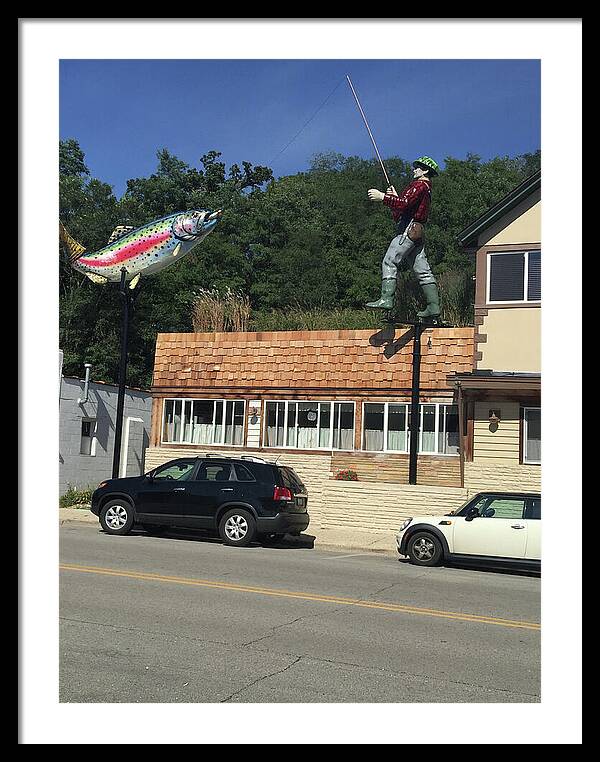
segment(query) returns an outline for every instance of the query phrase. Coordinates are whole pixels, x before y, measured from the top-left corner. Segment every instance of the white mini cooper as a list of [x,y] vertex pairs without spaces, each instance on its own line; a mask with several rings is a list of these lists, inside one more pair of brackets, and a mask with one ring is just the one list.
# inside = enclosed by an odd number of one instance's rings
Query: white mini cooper
[[541,494],[518,493],[482,492],[469,499],[462,507],[448,515],[436,516],[427,515],[408,518],[402,524],[397,535],[397,546],[399,554],[408,557],[412,563],[423,566],[432,566],[445,561],[474,562],[491,565],[507,565],[540,569],[541,563]]

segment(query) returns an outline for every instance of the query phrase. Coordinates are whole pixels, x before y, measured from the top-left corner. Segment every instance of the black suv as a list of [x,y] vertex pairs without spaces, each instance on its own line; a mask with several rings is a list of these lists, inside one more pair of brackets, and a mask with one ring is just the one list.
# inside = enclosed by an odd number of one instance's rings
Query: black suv
[[308,527],[307,491],[296,473],[290,468],[247,456],[236,458],[221,456],[193,456],[170,461],[139,477],[113,479],[102,482],[92,495],[91,511],[98,516],[102,527],[108,534],[125,535],[137,522],[151,533],[159,533],[173,526],[217,531],[226,545],[248,546],[255,538],[266,542],[276,540],[286,534],[299,534]]

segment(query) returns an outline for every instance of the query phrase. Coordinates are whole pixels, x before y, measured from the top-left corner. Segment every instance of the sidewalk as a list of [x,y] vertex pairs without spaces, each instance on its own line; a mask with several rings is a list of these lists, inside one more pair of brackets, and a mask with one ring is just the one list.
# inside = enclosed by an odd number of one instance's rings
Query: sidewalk
[[[396,556],[395,532],[391,530],[381,531],[371,531],[352,528],[318,528],[309,526],[308,532],[296,538],[286,536],[286,543],[296,543],[320,549],[342,550],[355,553],[362,552],[389,553]],[[85,508],[60,508],[59,513],[59,521],[61,525],[66,522],[78,522],[98,525],[98,518]]]

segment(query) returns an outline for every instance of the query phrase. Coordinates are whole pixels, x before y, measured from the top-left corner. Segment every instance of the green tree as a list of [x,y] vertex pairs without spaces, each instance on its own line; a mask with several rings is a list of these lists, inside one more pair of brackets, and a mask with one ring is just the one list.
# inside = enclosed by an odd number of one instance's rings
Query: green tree
[[[157,169],[149,176],[128,180],[125,194],[117,201],[110,186],[90,176],[82,150],[75,139],[60,142],[60,217],[73,236],[91,251],[103,247],[116,224],[140,225],[175,211],[197,208],[225,210],[216,231],[179,263],[139,282],[131,321],[128,384],[145,388],[150,385],[157,332],[192,331],[191,306],[199,289],[240,290],[250,297],[254,325],[290,325],[371,327],[375,321],[362,307],[379,289],[382,258],[395,230],[390,212],[367,199],[367,188],[385,186],[379,162],[336,153],[320,154],[313,158],[309,171],[274,179],[270,169],[244,161],[227,167],[216,149],[205,153],[193,168],[164,148],[157,151]],[[472,321],[473,258],[459,248],[458,233],[540,167],[540,152],[514,157],[498,157],[484,163],[476,154],[462,159],[447,157],[444,170],[434,182],[432,212],[427,227],[427,253],[455,321]],[[63,251],[60,260],[60,338],[66,374],[81,375],[84,361],[93,362],[95,377],[114,382],[118,379],[121,309],[117,284],[95,285],[73,269]],[[391,179],[398,191],[410,181],[413,167],[404,158],[392,156],[384,160]],[[405,269],[399,277],[406,310],[413,310],[420,296],[412,274]]]

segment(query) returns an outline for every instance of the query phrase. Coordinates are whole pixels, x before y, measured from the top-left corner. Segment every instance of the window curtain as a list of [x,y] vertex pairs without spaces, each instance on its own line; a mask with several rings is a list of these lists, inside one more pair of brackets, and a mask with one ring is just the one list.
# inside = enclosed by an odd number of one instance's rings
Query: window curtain
[[333,445],[334,449],[349,450],[354,450],[354,431],[351,429],[345,429],[343,428],[339,430],[334,430]]
[[369,451],[383,451],[384,438],[383,431],[375,429],[365,429],[365,449]]
[[378,403],[369,403],[364,405],[364,449],[370,451],[383,451],[384,447],[384,404]]
[[172,441],[181,441],[181,408],[180,404],[176,403],[175,411],[174,416],[173,428]]
[[331,403],[319,403],[320,414],[319,421],[320,421],[319,430],[319,447],[324,448],[329,448],[331,441]]
[[233,437],[233,445],[239,445],[243,444],[243,437],[244,429],[243,424],[235,424],[233,428],[234,428]]
[[303,403],[298,403],[298,441],[297,445],[299,449],[315,449],[319,447],[319,438],[318,425],[319,407],[318,403],[305,402]]
[[458,411],[457,406],[453,405],[440,406],[439,419],[439,452],[445,454],[457,454],[459,450],[458,415]]
[[171,441],[173,430],[173,400],[165,400],[164,405],[162,441]]
[[272,447],[283,446],[284,442],[285,405],[285,403],[272,403],[268,402],[266,406],[267,425],[266,428],[266,446]]
[[198,423],[193,425],[191,439],[185,440],[195,444],[213,444],[213,428],[212,424],[200,424]]
[[421,420],[423,429],[422,434],[420,452],[427,453],[431,453],[436,451],[435,431],[436,415],[436,407],[431,405],[422,405],[422,416]]
[[303,449],[315,449],[319,447],[318,429],[316,427],[302,427],[298,426],[298,448]]
[[407,423],[408,405],[389,404],[388,407],[388,422],[387,449],[390,450],[404,452],[407,450],[407,434],[406,429]]
[[215,441],[213,434],[213,418],[216,402],[193,401],[192,422],[190,437],[185,440],[195,444],[211,444]]
[[225,404],[225,431],[224,444],[233,444],[233,402],[227,401]]
[[405,431],[388,431],[388,450],[400,451],[401,452],[406,452],[407,448],[407,436]]

